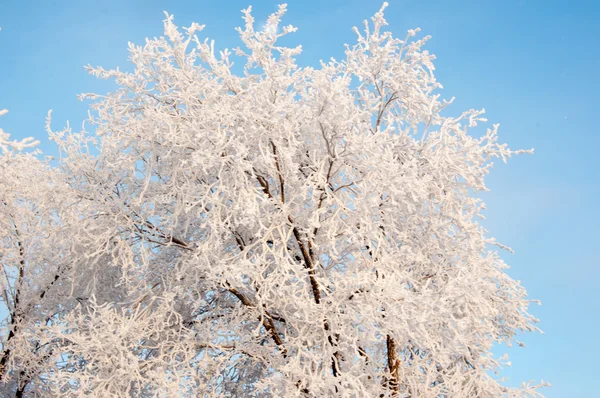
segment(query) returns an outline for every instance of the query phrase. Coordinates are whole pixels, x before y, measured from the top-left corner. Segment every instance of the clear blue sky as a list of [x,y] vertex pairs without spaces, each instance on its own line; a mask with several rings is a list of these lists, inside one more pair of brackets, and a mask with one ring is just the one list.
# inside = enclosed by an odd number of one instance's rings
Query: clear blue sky
[[[600,309],[600,259],[598,198],[600,193],[598,115],[600,83],[600,4],[594,1],[512,0],[479,1],[391,0],[386,15],[391,28],[400,37],[410,28],[421,27],[424,33],[434,36],[427,48],[437,56],[437,78],[445,86],[444,95],[458,97],[452,109],[456,114],[467,108],[487,108],[489,121],[501,123],[501,139],[515,149],[535,147],[536,155],[516,157],[508,165],[498,164],[488,181],[492,192],[483,195],[488,204],[486,226],[499,241],[514,248],[516,254],[503,256],[512,267],[509,273],[525,285],[533,298],[541,299],[544,305],[532,308],[546,334],[526,336],[527,349],[510,349],[513,367],[505,371],[511,385],[530,379],[550,381],[555,387],[545,390],[547,397],[599,397],[598,376]],[[77,101],[76,94],[83,92],[105,92],[113,86],[87,75],[82,65],[127,66],[127,41],[142,44],[145,37],[162,35],[163,9],[174,14],[179,27],[194,21],[208,26],[203,33],[216,40],[217,48],[238,46],[234,27],[242,24],[239,11],[252,3],[258,22],[276,9],[277,1],[253,0],[190,1],[120,0],[87,1],[79,0],[3,0],[0,9],[0,107],[11,111],[0,120],[0,125],[15,137],[34,136],[42,141],[45,152],[56,153],[45,137],[44,118],[51,107],[54,111],[54,128],[59,129],[68,118],[76,128],[86,116],[87,105]],[[320,59],[343,56],[343,43],[353,43],[352,27],[376,12],[382,2],[367,0],[289,0],[288,22],[300,27],[293,40],[304,45],[300,64],[314,64]]]

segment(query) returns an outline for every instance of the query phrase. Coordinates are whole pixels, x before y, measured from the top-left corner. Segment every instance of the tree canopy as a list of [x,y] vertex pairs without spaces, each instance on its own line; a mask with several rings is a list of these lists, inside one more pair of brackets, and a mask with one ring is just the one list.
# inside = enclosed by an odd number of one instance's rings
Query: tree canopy
[[[497,141],[497,124],[482,132],[473,128],[485,122],[483,111],[469,110],[451,118],[434,75],[433,56],[423,49],[427,41],[416,28],[400,40],[385,29],[384,7],[356,33],[357,43],[346,48],[345,59],[323,62],[317,67],[300,67],[295,60],[302,48],[281,47],[277,41],[297,28],[280,24],[287,7],[283,5],[257,30],[250,9],[243,10],[245,25],[238,29],[243,48],[217,51],[212,41],[199,39],[200,25],[178,30],[171,15],[165,16],[163,37],[147,40],[144,46],[130,45],[132,72],[88,67],[92,75],[117,82],[119,89],[106,95],[86,94],[81,97],[92,100],[88,131],[52,130],[49,116],[46,129],[62,153],[56,163],[42,158],[33,141],[13,142],[0,130],[1,299],[6,309],[0,368],[2,396],[119,397],[502,397],[540,397],[535,384],[509,389],[494,375],[508,360],[491,355],[495,343],[514,344],[517,332],[537,330],[524,287],[507,275],[498,251],[506,249],[487,234],[479,222],[484,205],[477,195],[495,158],[504,160],[517,153]],[[234,67],[234,59],[246,62]]]

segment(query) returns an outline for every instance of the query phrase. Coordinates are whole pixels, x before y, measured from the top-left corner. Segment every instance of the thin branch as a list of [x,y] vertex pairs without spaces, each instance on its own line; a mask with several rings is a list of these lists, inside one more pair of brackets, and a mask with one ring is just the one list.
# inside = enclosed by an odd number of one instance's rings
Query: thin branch
[[281,201],[283,205],[284,204],[286,203],[285,190],[284,185],[284,181],[282,173],[280,166],[279,159],[277,152],[277,149],[275,145],[271,140],[270,142],[272,147],[273,155],[274,155],[276,168],[280,184]]

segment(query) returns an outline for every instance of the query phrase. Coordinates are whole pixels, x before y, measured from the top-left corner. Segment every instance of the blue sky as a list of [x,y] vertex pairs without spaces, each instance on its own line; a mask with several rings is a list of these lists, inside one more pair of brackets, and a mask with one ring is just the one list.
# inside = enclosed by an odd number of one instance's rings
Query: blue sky
[[[514,149],[535,147],[536,155],[513,158],[508,165],[498,164],[488,181],[492,192],[483,195],[488,205],[486,226],[499,241],[515,249],[516,254],[503,256],[512,267],[509,273],[527,287],[531,297],[542,300],[543,306],[532,308],[546,334],[524,336],[528,348],[510,349],[513,366],[505,371],[511,385],[530,379],[550,381],[554,387],[544,391],[548,397],[598,397],[597,374],[600,302],[598,284],[600,277],[600,254],[596,227],[600,227],[598,205],[600,174],[597,154],[600,143],[596,118],[599,106],[600,36],[600,4],[593,1],[513,0],[478,1],[462,0],[391,0],[386,15],[392,31],[402,38],[407,29],[418,27],[433,37],[427,48],[438,57],[436,74],[446,98],[457,97],[450,111],[456,113],[469,108],[487,108],[489,121],[501,123],[500,138]],[[112,89],[111,84],[94,79],[83,70],[84,64],[127,67],[127,41],[142,44],[145,37],[162,35],[163,9],[175,15],[176,24],[187,27],[192,21],[208,25],[203,34],[215,39],[218,48],[234,47],[239,44],[234,28],[242,24],[239,11],[252,3],[259,22],[276,9],[277,1],[252,0],[192,1],[117,0],[91,1],[57,0],[51,1],[3,0],[0,9],[0,109],[7,108],[11,111],[0,119],[0,125],[16,138],[33,136],[41,140],[44,151],[55,153],[44,132],[44,120],[48,110],[53,109],[53,127],[58,130],[68,119],[76,127],[86,116],[87,104],[78,102],[76,94],[84,92],[102,93]],[[366,0],[290,0],[287,22],[300,27],[290,42],[301,43],[305,49],[299,63],[312,66],[320,59],[343,58],[343,44],[355,41],[351,28],[378,10],[381,2]]]

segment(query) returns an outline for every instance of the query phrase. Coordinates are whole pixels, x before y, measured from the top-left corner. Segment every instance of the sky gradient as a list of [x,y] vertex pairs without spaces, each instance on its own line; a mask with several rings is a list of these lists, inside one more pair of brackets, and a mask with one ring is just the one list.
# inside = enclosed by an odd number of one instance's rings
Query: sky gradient
[[[598,284],[600,277],[600,248],[596,228],[600,227],[598,200],[600,192],[598,114],[600,83],[600,24],[600,5],[594,1],[497,0],[493,1],[391,0],[385,16],[393,33],[403,38],[407,29],[422,27],[422,33],[433,37],[426,48],[437,56],[436,76],[444,86],[443,97],[457,99],[448,112],[456,115],[469,108],[486,108],[490,123],[500,123],[500,139],[514,149],[535,148],[535,155],[521,155],[495,167],[487,183],[491,191],[482,195],[487,205],[485,226],[500,242],[514,248],[515,254],[502,255],[510,266],[509,274],[523,283],[532,298],[542,300],[543,306],[531,308],[545,334],[530,334],[523,338],[528,347],[508,349],[513,365],[503,372],[513,386],[523,381],[544,379],[554,385],[542,391],[548,397],[600,397],[597,372],[600,304]],[[53,108],[53,128],[59,131],[68,119],[75,128],[86,118],[88,104],[77,101],[76,94],[87,92],[105,93],[115,87],[109,82],[96,80],[84,71],[83,65],[128,69],[127,41],[142,45],[145,37],[162,36],[163,9],[174,15],[177,26],[188,26],[192,21],[208,25],[200,36],[214,38],[218,49],[240,45],[234,27],[242,25],[240,10],[252,3],[259,24],[276,9],[277,1],[254,0],[190,1],[121,0],[86,1],[76,0],[47,1],[3,0],[0,9],[0,108],[11,111],[0,119],[0,126],[15,138],[32,136],[42,141],[41,148],[49,154],[57,153],[46,137],[44,125],[48,110]],[[299,59],[300,65],[316,65],[320,59],[343,58],[345,42],[351,44],[356,40],[351,28],[377,12],[382,2],[367,0],[290,0],[285,21],[300,28],[287,42],[303,45],[304,53]]]

